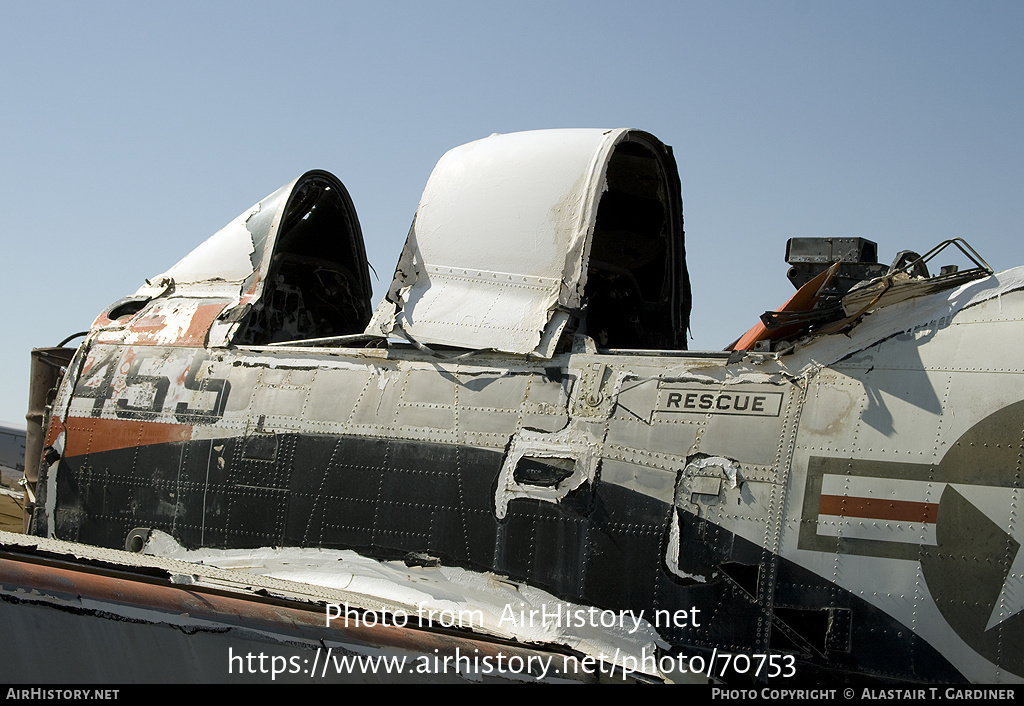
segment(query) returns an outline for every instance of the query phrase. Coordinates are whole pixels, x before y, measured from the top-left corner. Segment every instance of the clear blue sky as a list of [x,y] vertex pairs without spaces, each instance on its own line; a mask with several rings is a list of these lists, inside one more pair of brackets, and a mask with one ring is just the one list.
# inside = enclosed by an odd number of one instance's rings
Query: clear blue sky
[[21,422],[26,406],[29,350],[85,329],[103,308],[161,272],[251,204],[309,168],[327,168],[346,182],[359,213],[380,296],[391,275],[428,173],[444,150],[492,133],[551,127],[635,127],[650,131],[675,148],[683,187],[689,263],[694,290],[691,348],[721,348],[790,295],[783,250],[788,237],[826,235],[876,239],[883,262],[904,248],[923,252],[944,238],[964,236],[999,270],[1024,263],[1024,2],[598,2],[18,2],[0,1],[0,197],[3,208],[2,298],[8,306],[0,358],[0,419]]

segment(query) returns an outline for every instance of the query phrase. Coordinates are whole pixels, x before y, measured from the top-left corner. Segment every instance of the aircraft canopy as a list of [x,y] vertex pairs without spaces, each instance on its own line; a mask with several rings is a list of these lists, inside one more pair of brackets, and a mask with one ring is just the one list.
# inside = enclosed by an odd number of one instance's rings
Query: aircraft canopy
[[586,322],[586,331],[602,346],[624,348],[684,348],[690,301],[684,254],[680,187],[672,151],[649,134],[633,130],[567,129],[495,135],[450,150],[441,158],[428,180],[388,293],[375,312],[367,333],[403,336],[420,343],[551,357],[565,333]]

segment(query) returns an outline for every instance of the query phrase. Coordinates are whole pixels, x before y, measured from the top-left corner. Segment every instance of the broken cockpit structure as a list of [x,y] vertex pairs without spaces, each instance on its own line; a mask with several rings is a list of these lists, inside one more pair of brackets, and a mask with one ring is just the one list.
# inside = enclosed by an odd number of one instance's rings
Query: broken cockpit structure
[[569,348],[574,332],[587,333],[603,348],[684,349],[691,299],[684,252],[681,190],[672,150],[647,133],[632,130],[564,129],[491,136],[448,151],[437,164],[427,184],[389,290],[371,319],[369,274],[361,232],[351,201],[342,183],[326,172],[309,172],[253,206],[162,275],[150,281],[133,296],[115,303],[97,321],[103,340],[178,345],[343,345],[361,339],[403,338],[419,345],[549,356]]
[[691,296],[685,263],[681,192],[672,150],[649,134],[633,130],[572,129],[496,135],[452,149],[441,158],[427,184],[388,293],[374,315],[367,333],[404,338],[421,345],[491,350],[548,357],[567,348],[574,332],[587,333],[603,348],[684,349]]
[[[790,266],[788,277],[798,291],[777,310],[764,312],[759,322],[727,349],[736,351],[751,350],[761,351],[780,350],[803,336],[844,331],[855,325],[864,315],[876,309],[904,300],[951,288],[992,274],[992,269],[967,242],[959,238],[944,241],[923,255],[908,250],[900,252],[889,267],[877,262],[877,245],[872,241],[861,238],[799,237],[787,241],[786,261]],[[936,275],[929,274],[928,263],[947,249],[958,250],[971,266],[961,270],[959,265],[944,265]]]
[[352,201],[345,187],[335,176],[323,171],[309,171],[248,209],[163,274],[149,281],[133,295],[114,304],[93,324],[104,329],[100,341],[120,339],[127,343],[200,346],[266,345],[274,342],[347,335],[361,332],[369,319],[371,286],[363,239]]
[[[251,207],[164,273],[107,309],[94,323],[91,335],[96,343],[208,347],[281,345],[338,346],[402,338],[423,349],[449,348],[549,358],[572,347],[575,333],[584,334],[602,349],[685,350],[691,300],[685,257],[681,189],[672,150],[652,135],[637,130],[563,129],[494,135],[450,150],[441,158],[428,180],[386,296],[373,312],[367,257],[355,208],[343,184],[329,172],[310,171]],[[810,333],[829,333],[849,327],[868,311],[904,298],[951,287],[992,271],[963,240],[948,241],[922,257],[905,251],[889,269],[877,263],[876,244],[860,238],[794,238],[786,245],[791,279],[798,291],[729,348],[733,350],[773,350]],[[929,276],[926,262],[951,243],[974,263],[969,269]]]

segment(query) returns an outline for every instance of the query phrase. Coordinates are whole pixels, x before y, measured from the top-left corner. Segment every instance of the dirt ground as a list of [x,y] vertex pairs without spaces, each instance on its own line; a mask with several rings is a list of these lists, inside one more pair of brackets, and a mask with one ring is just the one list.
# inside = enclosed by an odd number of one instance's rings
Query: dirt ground
[[14,497],[15,493],[20,496],[20,492],[15,491],[5,486],[0,486],[0,530],[19,533],[24,531],[23,499],[20,497]]

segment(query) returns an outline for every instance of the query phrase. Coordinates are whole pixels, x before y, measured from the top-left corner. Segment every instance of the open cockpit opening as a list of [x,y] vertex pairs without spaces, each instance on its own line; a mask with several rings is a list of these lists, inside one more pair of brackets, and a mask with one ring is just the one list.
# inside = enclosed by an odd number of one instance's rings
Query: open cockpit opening
[[244,345],[264,345],[276,342],[339,336],[362,332],[370,318],[370,289],[366,257],[360,228],[349,196],[341,183],[325,172],[316,172],[308,175],[295,186],[280,223],[279,234],[269,265],[262,295],[254,306],[236,338],[236,343]]
[[607,188],[601,196],[588,260],[585,290],[585,331],[602,348],[643,349],[685,349],[690,297],[682,234],[682,208],[679,191],[675,170],[666,168],[665,158],[635,138],[619,144],[610,158],[606,179]]

